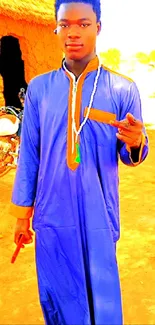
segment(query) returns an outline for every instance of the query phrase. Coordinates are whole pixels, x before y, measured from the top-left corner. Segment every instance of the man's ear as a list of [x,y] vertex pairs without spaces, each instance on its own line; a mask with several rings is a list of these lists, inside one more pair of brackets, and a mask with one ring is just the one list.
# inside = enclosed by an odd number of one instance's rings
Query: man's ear
[[101,21],[99,22],[97,22],[97,35],[99,35],[101,30],[102,25],[101,27]]

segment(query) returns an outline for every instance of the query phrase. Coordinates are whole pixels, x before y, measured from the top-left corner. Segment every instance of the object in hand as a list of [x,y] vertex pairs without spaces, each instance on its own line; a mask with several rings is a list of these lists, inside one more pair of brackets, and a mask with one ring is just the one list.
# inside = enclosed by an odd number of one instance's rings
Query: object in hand
[[21,235],[20,239],[14,253],[11,259],[11,263],[14,263],[18,255],[20,250],[23,246],[24,239],[24,235]]

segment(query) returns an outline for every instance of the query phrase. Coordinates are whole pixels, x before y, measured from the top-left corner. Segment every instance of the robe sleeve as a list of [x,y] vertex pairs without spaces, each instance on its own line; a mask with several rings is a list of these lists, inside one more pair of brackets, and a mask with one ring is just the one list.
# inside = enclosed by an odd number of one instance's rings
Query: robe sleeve
[[22,130],[21,139],[20,152],[17,170],[14,184],[12,196],[11,213],[18,218],[23,219],[32,217],[33,212],[33,208],[35,200],[36,194],[37,182],[39,166],[40,156],[40,130],[38,108],[37,97],[35,94],[36,87],[32,87],[30,82],[27,91],[25,101],[24,112],[24,116],[22,124]]
[[[121,107],[120,120],[122,120],[126,118],[126,114],[129,113],[133,114],[135,118],[140,120],[143,122],[142,116],[141,101],[140,97],[139,92],[135,83],[131,82],[129,85],[128,89],[124,89],[122,90],[121,101]],[[142,136],[141,147],[140,147],[138,160],[139,161],[135,162],[132,160],[132,156],[131,149],[123,142],[119,140],[118,141],[118,150],[120,157],[121,161],[125,164],[131,166],[136,166],[140,164],[146,157],[148,153],[148,140],[145,128],[143,128],[143,132]]]

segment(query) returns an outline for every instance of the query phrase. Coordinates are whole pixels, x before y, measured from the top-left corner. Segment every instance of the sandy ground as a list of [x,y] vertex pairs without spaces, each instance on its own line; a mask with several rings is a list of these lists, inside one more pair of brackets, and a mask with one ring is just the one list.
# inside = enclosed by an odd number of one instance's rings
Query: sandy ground
[[[120,185],[121,207],[121,239],[119,242],[117,252],[121,282],[123,300],[124,320],[124,324],[138,325],[155,324],[155,253],[154,249],[155,241],[155,144],[155,130],[149,130],[148,133],[150,141],[150,153],[148,158],[142,165],[135,168],[130,168],[120,164]],[[9,213],[9,205],[14,177],[13,171],[0,179],[0,231],[3,236],[0,240],[0,324],[28,325],[33,324],[39,325],[44,324],[41,311],[39,304],[34,259],[34,248],[32,244],[23,249],[14,265],[10,263],[10,259],[15,247],[13,243],[13,235],[15,220]]]

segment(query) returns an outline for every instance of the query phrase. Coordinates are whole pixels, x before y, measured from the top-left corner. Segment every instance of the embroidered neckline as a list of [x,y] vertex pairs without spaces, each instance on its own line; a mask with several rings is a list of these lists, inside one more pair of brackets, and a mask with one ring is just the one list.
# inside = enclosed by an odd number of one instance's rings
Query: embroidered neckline
[[[80,149],[78,141],[78,137],[80,134],[89,117],[91,107],[92,107],[93,102],[95,94],[97,89],[98,81],[100,75],[101,67],[102,67],[100,62],[97,56],[96,55],[95,59],[91,60],[88,64],[84,71],[82,73],[78,78],[77,81],[75,75],[66,68],[65,64],[65,60],[63,60],[63,67],[64,69],[69,75],[73,81],[72,100],[72,154],[74,151],[76,145],[76,157],[75,161],[80,163]],[[92,92],[90,98],[89,104],[88,106],[87,113],[83,121],[79,127],[79,129],[77,129],[75,120],[76,104],[76,98],[78,83],[82,77],[91,71],[97,70],[97,71],[94,83]],[[75,142],[74,139],[74,135],[75,137]]]

